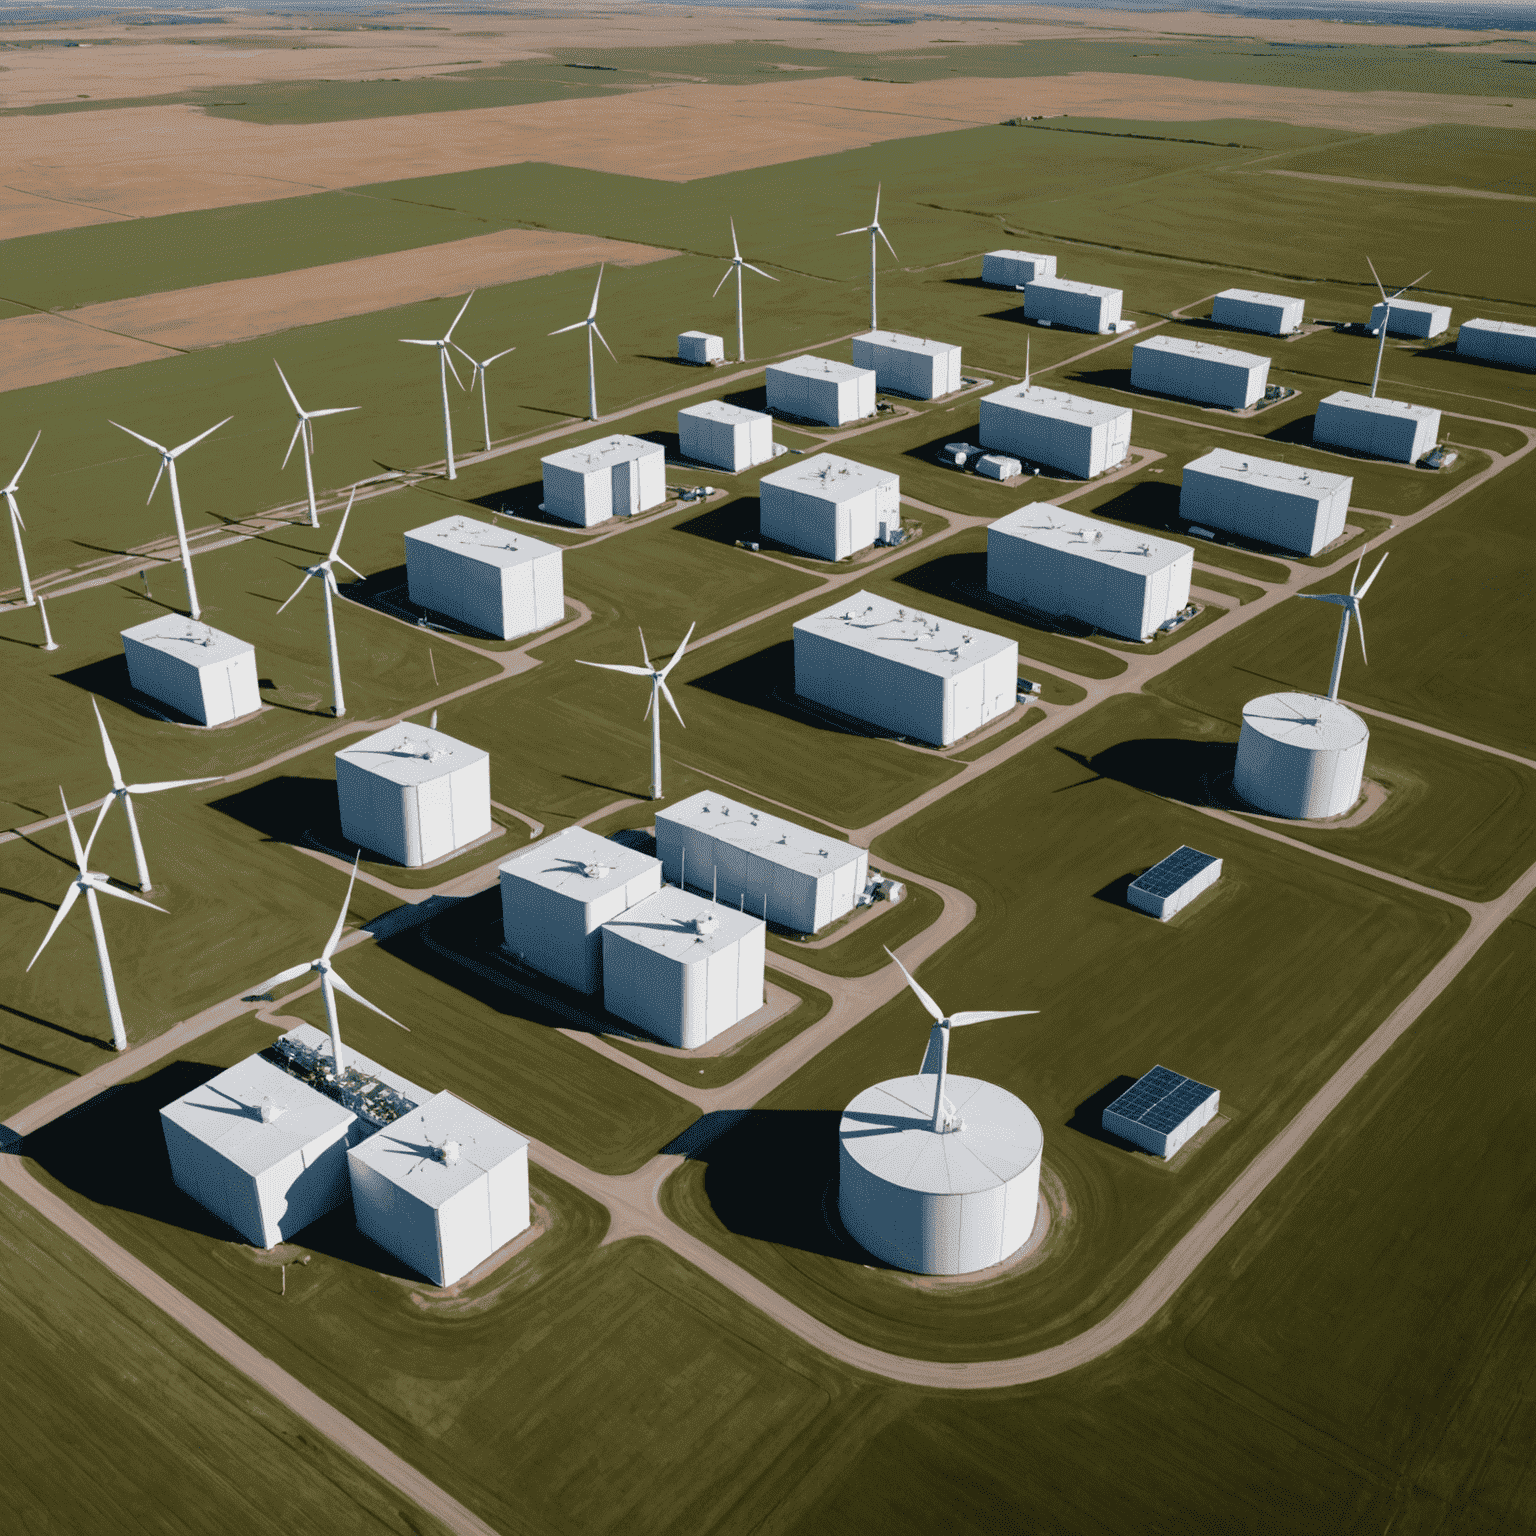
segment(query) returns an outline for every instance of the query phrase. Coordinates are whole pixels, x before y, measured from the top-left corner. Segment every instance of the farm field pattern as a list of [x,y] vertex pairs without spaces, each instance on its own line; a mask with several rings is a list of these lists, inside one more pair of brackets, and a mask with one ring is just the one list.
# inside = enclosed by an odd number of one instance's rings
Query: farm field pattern
[[[0,560],[0,1276],[17,1385],[4,1406],[0,1488],[24,1529],[193,1528],[629,1533],[955,1529],[1505,1532],[1536,1525],[1528,1290],[1536,1272],[1528,1117],[1536,867],[1533,375],[1459,359],[1444,338],[1386,345],[1381,393],[1440,409],[1456,463],[1438,472],[1335,454],[1310,440],[1319,399],[1369,385],[1375,342],[1350,330],[1376,294],[1363,256],[1455,314],[1536,323],[1530,254],[1536,36],[1078,12],[835,18],[618,10],[598,41],[576,13],[229,19],[201,26],[81,23],[69,73],[35,27],[0,27],[0,132],[17,170],[0,201],[0,472],[43,434],[19,489],[29,564],[60,650]],[[249,1248],[170,1183],[158,1108],[323,1009],[311,985],[251,1001],[250,986],[323,943],[351,866],[334,805],[334,752],[387,723],[430,717],[491,754],[492,840],[425,871],[362,854],[340,958],[347,978],[411,1032],[342,1003],[347,1040],[433,1091],[448,1087],[530,1137],[534,1237],[463,1292],[435,1293],[333,1213],[272,1254]],[[651,828],[641,690],[575,663],[670,654],[694,622],[663,737],[668,802],[711,788],[865,845],[909,896],[820,945],[769,935],[783,1016],[724,1055],[672,1057],[534,992],[498,964],[497,866],[533,837],[578,824],[609,834]],[[1026,1263],[975,1283],[930,1282],[871,1264],[833,1222],[839,1113],[865,1085],[915,1068],[927,1029],[885,946],[948,1006],[1040,1010],[960,1037],[958,1069],[1016,1092],[1042,1121],[1048,1236]],[[868,319],[867,252],[835,233],[865,217],[881,185],[880,324],[964,345],[964,389],[839,430],[775,424],[786,449],[836,452],[899,474],[911,542],[839,565],[738,545],[758,537],[757,479],[682,463],[675,412],[706,398],[762,407],[766,363],[808,351],[844,360]],[[1039,700],[946,751],[850,729],[796,702],[790,625],[859,589],[1014,639]],[[1032,499],[1192,546],[1199,619],[1145,646],[1045,623],[986,596],[987,526]],[[1296,598],[1338,591],[1387,553],[1341,693],[1370,723],[1371,815],[1336,827],[1248,815],[1224,792],[1246,699],[1326,686],[1338,610]],[[256,646],[263,712],[208,733],[169,720],[129,687],[117,633],[186,602],[156,457],[110,422],[176,444],[227,417],[178,467],[204,617]],[[516,642],[420,623],[405,599],[403,532],[457,511],[563,546],[565,619]],[[75,914],[28,970],[73,866],[57,793],[92,817],[106,787],[94,699],[130,779],[217,778],[137,805],[162,912],[102,903],[132,1048],[111,1053],[88,925]],[[1135,412],[1130,460],[1099,480],[1000,485],[937,464],[939,444],[977,438],[979,397],[1025,375]],[[1218,446],[1355,476],[1347,539],[1314,558],[1193,534],[1177,512],[1181,466]],[[669,486],[713,495],[579,531],[541,516],[540,457],[614,431],[663,442]],[[1151,333],[1263,351],[1288,399],[1244,417],[1133,392],[1130,348]],[[1103,1104],[1158,1061],[1222,1088],[1220,1127],[1167,1167],[1103,1135]],[[1017,294],[980,284],[980,252],[1007,245],[1056,254],[1062,275],[1125,289],[1128,338],[1024,327]],[[476,282],[458,338],[475,356],[516,346],[490,373],[490,449],[475,399],[453,391],[457,478],[445,478],[434,358],[398,338],[438,335]],[[1128,881],[1184,842],[1226,861],[1216,890],[1163,926],[1126,906]],[[1210,297],[1231,285],[1300,294],[1317,328],[1285,341],[1213,330]],[[349,710],[334,719],[318,593],[277,608],[330,543],[355,485],[336,620]],[[719,331],[734,355],[729,217],[748,260],[745,360],[702,371],[674,360],[677,331]],[[275,358],[307,406],[359,406],[316,425],[320,529],[310,528]],[[583,315],[604,259],[595,426],[578,337],[547,334]],[[262,176],[257,159],[313,132],[313,178]],[[125,878],[133,851],[114,811],[91,864]],[[71,1477],[69,1450],[92,1423],[96,1477]],[[39,146],[59,145],[51,210]]]

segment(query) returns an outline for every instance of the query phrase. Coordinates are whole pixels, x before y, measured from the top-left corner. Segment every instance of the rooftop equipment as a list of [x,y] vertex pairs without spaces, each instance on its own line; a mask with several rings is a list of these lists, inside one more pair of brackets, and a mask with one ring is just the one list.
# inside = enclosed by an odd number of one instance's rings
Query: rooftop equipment
[[776,455],[772,440],[773,417],[716,399],[683,408],[678,413],[679,447],[684,458],[736,473],[770,460]]
[[456,514],[404,533],[409,596],[413,603],[506,640],[551,627],[564,617],[562,552],[559,547],[529,536]]
[[1180,517],[1308,556],[1316,554],[1343,535],[1353,478],[1218,448],[1184,466],[1179,505]]
[[1216,1115],[1220,1100],[1220,1092],[1161,1066],[1154,1067],[1102,1112],[1102,1128],[1167,1161],[1196,1133]]
[[1120,322],[1123,291],[1046,275],[1035,279],[1024,286],[1024,319],[1094,333],[1111,333]]
[[1211,319],[1217,324],[1268,335],[1282,336],[1292,334],[1302,326],[1304,315],[1304,299],[1233,288],[1215,294]]
[[1130,906],[1166,922],[1217,881],[1222,874],[1223,860],[1198,851],[1185,844],[1129,884],[1127,898]]
[[1010,250],[987,252],[983,257],[982,281],[988,285],[1011,288],[1019,288],[1040,279],[1054,277],[1057,269],[1056,256]]
[[631,516],[661,504],[666,496],[664,451],[662,445],[620,433],[543,457],[544,508],[551,517],[582,526],[591,526],[616,516]]
[[900,477],[889,471],[872,468],[833,454],[821,453],[763,476],[760,482],[760,535],[823,560],[842,560],[878,542],[888,542],[900,528]]
[[898,393],[917,399],[932,400],[961,388],[961,347],[888,331],[871,331],[852,339],[852,358],[855,366],[876,371],[876,389]]
[[773,411],[834,427],[875,415],[876,374],[875,370],[807,355],[769,366],[766,370],[766,403]]
[[1123,461],[1130,449],[1132,410],[1128,407],[1080,397],[1027,384],[1012,385],[984,397],[980,403],[980,440],[985,447],[1090,480]]
[[1249,408],[1265,396],[1271,359],[1197,341],[1160,335],[1133,346],[1131,380],[1133,387],[1203,404],[1238,410]]

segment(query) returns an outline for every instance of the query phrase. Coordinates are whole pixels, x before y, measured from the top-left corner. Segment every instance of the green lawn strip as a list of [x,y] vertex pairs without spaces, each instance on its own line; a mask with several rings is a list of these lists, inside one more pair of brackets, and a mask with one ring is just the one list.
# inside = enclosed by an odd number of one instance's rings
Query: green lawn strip
[[1264,589],[1233,579],[1197,565],[1192,576],[1192,585],[1235,598],[1240,605],[1245,605],[1263,595]]
[[[943,899],[928,886],[907,879],[905,898],[893,906],[881,905],[876,917],[861,927],[821,949],[770,930],[767,942],[770,952],[793,958],[830,976],[849,978],[867,975],[890,963],[885,950],[894,950],[936,922],[943,910]],[[871,858],[870,869],[881,868],[879,860]]]
[[1158,654],[1181,643],[1185,639],[1230,611],[1227,607],[1204,601],[1199,614],[1168,632],[1157,632],[1151,641],[1143,642],[1126,640],[1097,631],[1091,637],[1093,643],[1118,651],[1141,655]]
[[1373,540],[1393,526],[1391,519],[1366,513],[1352,507],[1347,513],[1346,525],[1360,530],[1345,541],[1334,545],[1317,555],[1308,557],[1292,556],[1296,564],[1318,568],[1333,566],[1343,557],[1357,552],[1360,546]]
[[1016,737],[1046,718],[1046,711],[1037,707],[1030,707],[1024,713],[1021,719],[985,740],[951,756],[961,761],[972,762]]
[[1522,145],[1536,151],[1536,134],[1491,127],[1444,123],[1328,145],[1299,147],[1268,162],[1275,167],[1317,174],[1435,186],[1446,185],[1530,196],[1536,190],[1527,160],[1523,168],[1514,161]]

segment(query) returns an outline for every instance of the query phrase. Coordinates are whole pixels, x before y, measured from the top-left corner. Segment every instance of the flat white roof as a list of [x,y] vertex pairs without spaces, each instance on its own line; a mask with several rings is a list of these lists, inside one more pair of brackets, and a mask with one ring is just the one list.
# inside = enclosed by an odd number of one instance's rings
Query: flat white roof
[[1139,574],[1149,574],[1184,561],[1193,562],[1193,549],[1187,545],[1157,538],[1083,516],[1049,503],[1031,503],[993,522],[992,529],[1001,534],[1099,563]]
[[178,660],[199,667],[227,662],[241,655],[255,653],[252,645],[200,622],[175,614],[165,614],[120,632],[121,637],[139,642]]
[[608,931],[664,957],[686,964],[733,946],[753,930],[764,927],[760,918],[671,886],[665,886],[602,926]]
[[1121,290],[1052,276],[1035,279],[1033,284],[1027,286],[1038,286],[1061,291],[1103,298],[1121,295]]
[[660,860],[580,827],[570,827],[538,841],[500,866],[500,871],[585,904],[624,886],[651,868],[659,868]]
[[773,421],[771,416],[720,400],[710,400],[681,409],[679,415],[732,425],[747,424],[757,421]]
[[1301,301],[1292,297],[1237,288],[1230,288],[1219,293],[1214,297],[1261,304],[1282,306]]
[[1461,323],[1460,330],[1470,329],[1526,337],[1536,337],[1536,326],[1485,319],[1472,319]]
[[[425,1089],[358,1051],[343,1033],[343,1045],[348,1067],[375,1078],[414,1104],[421,1104],[431,1096]],[[306,1048],[329,1060],[331,1052],[331,1041],[328,1033],[305,1023],[279,1037],[280,1041],[287,1041]]]
[[557,452],[543,457],[541,463],[585,474],[603,468],[611,468],[614,464],[663,453],[662,446],[634,436],[619,434]]
[[[1448,311],[1452,306],[1425,301],[1413,301],[1405,299],[1395,298],[1389,302],[1392,310],[1409,310],[1431,314],[1441,311]],[[1373,305],[1373,310],[1382,308],[1384,301],[1379,299]]]
[[862,590],[794,623],[793,630],[817,634],[871,653],[895,659],[909,667],[947,678],[963,673],[982,660],[1013,648],[1015,641],[907,607]]
[[839,503],[883,486],[897,484],[899,477],[895,472],[878,469],[829,453],[822,453],[798,461],[762,477],[760,483],[798,492],[835,503]]
[[959,350],[958,344],[945,343],[885,330],[875,330],[855,336],[854,340],[888,347],[900,350],[927,354],[946,353]]
[[[356,1119],[354,1113],[259,1056],[251,1056],[163,1108],[162,1115],[203,1144],[214,1148],[249,1175],[257,1177],[302,1148]],[[270,1122],[261,1119],[262,1099],[268,1099],[282,1112]]]
[[811,377],[829,377],[840,380],[846,380],[863,377],[874,377],[875,370],[856,367],[851,364],[810,355],[803,355],[793,359],[769,365],[768,371],[786,372]]
[[394,783],[405,785],[422,784],[461,770],[475,762],[489,757],[486,751],[424,726],[403,722],[389,727],[337,752],[336,757]]
[[699,330],[688,330],[680,333],[680,338],[684,337],[691,338],[700,338],[712,340],[720,340],[721,338],[711,333],[707,333]]
[[1257,483],[1274,490],[1319,497],[1325,497],[1352,486],[1352,477],[1261,458],[1217,447],[1184,467],[1186,472],[1196,470],[1241,483]]
[[845,841],[816,832],[766,812],[762,812],[714,791],[702,791],[671,808],[657,813],[658,823],[664,820],[704,833],[779,866],[816,877],[859,860],[867,851]]
[[1166,336],[1157,336],[1136,344],[1132,351],[1148,350],[1169,353],[1194,360],[1217,363],[1248,369],[1257,364],[1266,364],[1271,361],[1267,356],[1249,353],[1200,341]]
[[1115,403],[1103,402],[1033,385],[1018,384],[1009,386],[983,397],[982,404],[994,404],[1091,427],[1132,414],[1131,407]]
[[557,552],[558,547],[527,535],[464,516],[453,515],[409,531],[404,536],[431,547],[440,547],[500,569],[508,569]]
[[1423,419],[1441,414],[1437,408],[1363,395],[1345,391],[1339,391],[1329,396],[1321,403],[1353,411],[1362,411],[1402,419]]
[[[363,1141],[350,1154],[428,1207],[437,1209],[529,1144],[526,1138],[445,1089]],[[446,1140],[458,1143],[458,1158],[445,1163],[439,1150]]]
[[1243,708],[1243,724],[1282,744],[1314,750],[1344,750],[1357,745],[1368,737],[1368,729],[1359,716],[1342,703],[1322,696],[1290,692],[1262,695],[1250,701]]
[[1005,258],[1035,260],[1048,259],[1040,253],[1017,250],[995,250],[985,253],[988,255]]

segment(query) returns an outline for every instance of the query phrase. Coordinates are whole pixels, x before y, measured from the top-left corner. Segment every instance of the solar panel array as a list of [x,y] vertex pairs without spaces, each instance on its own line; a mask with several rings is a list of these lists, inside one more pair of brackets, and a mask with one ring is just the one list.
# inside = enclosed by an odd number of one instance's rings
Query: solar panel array
[[1187,846],[1182,846],[1132,883],[1136,887],[1156,897],[1170,896],[1197,875],[1216,861],[1215,857],[1202,853]]
[[1114,1114],[1163,1134],[1172,1131],[1216,1090],[1158,1065],[1153,1068],[1108,1107],[1107,1114]]

